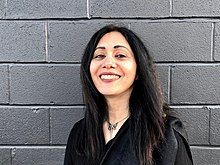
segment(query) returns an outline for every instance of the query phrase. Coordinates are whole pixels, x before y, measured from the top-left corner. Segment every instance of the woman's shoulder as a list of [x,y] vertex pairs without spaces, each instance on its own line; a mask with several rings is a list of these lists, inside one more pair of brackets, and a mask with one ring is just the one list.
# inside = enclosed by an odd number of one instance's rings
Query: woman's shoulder
[[77,134],[78,131],[82,130],[84,123],[84,118],[81,119],[74,124],[71,130],[70,135],[73,134]]
[[168,115],[166,118],[166,120],[165,124],[166,128],[171,128],[176,132],[180,134],[182,136],[187,140],[188,138],[187,133],[184,126],[183,122],[176,116],[172,115]]
[[183,123],[178,116],[178,113],[174,110],[166,103],[164,103],[163,106],[163,116],[164,118],[166,131],[168,130],[177,132],[181,135],[186,139],[188,139],[186,131]]
[[80,133],[81,130],[82,132],[83,128],[84,119],[81,119],[75,123],[72,128],[69,134],[68,140],[69,141],[67,142],[72,144],[77,138]]
[[168,116],[167,116],[165,124],[166,127],[170,127],[172,128],[187,139],[188,139],[186,131],[183,123],[180,119],[181,118],[179,118],[175,116],[170,115]]
[[[175,143],[177,149],[176,153],[176,157],[175,164],[182,164],[178,162],[185,162],[185,164],[193,164],[193,162],[192,157],[188,140],[187,132],[186,131],[183,123],[178,117],[169,115],[171,116],[167,116],[166,124],[166,128],[167,134],[168,136],[172,136],[175,141],[176,145]],[[171,137],[164,137],[169,139]]]
[[65,158],[64,164],[76,164],[72,162],[76,161],[75,160],[77,153],[76,155],[76,151],[75,147],[79,138],[80,134],[80,132],[82,132],[83,127],[84,119],[80,119],[82,120],[77,121],[73,126],[69,134],[69,135],[66,147]]

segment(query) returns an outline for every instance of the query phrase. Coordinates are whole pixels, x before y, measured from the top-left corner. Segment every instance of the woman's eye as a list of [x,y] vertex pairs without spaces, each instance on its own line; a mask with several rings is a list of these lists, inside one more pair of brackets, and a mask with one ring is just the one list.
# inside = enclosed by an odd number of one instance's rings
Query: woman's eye
[[95,55],[94,58],[97,59],[101,59],[105,58],[105,55],[101,54],[97,54],[99,55]]
[[118,54],[114,56],[118,58],[123,58],[127,56],[123,54]]

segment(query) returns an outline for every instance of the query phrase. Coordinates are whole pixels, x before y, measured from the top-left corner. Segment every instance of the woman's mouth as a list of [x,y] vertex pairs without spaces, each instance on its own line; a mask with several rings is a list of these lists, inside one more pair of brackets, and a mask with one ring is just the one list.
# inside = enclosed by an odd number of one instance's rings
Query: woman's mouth
[[100,78],[103,80],[116,80],[120,78],[120,76],[118,75],[100,75]]

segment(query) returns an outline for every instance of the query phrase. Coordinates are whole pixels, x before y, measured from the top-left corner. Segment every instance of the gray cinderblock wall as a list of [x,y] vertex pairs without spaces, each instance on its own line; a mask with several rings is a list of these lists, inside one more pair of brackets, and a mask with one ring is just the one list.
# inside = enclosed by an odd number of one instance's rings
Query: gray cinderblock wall
[[196,165],[220,165],[220,159],[220,37],[220,0],[209,1],[195,0],[139,0],[135,1],[129,0],[112,1],[82,0],[36,0],[0,0],[0,124],[0,165],[60,165],[63,161],[66,141],[73,124],[83,116],[83,105],[79,73],[80,60],[84,47],[93,33],[101,27],[107,24],[114,23],[126,26],[136,32],[144,41],[157,64],[166,100],[179,114],[180,118],[184,121],[188,133],[194,160]]

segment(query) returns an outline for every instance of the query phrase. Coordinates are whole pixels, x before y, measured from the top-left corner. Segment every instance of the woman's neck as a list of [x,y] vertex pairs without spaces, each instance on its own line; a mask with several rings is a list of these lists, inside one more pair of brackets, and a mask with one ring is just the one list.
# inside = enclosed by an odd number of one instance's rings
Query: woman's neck
[[108,121],[112,123],[115,123],[119,121],[127,116],[129,116],[129,97],[110,97],[112,98],[108,97],[110,98],[106,98],[108,106]]
[[110,140],[114,138],[121,127],[126,120],[129,116],[130,112],[129,111],[129,95],[121,95],[123,96],[106,97],[108,108],[108,114],[107,119],[103,124],[103,131],[106,143]]

